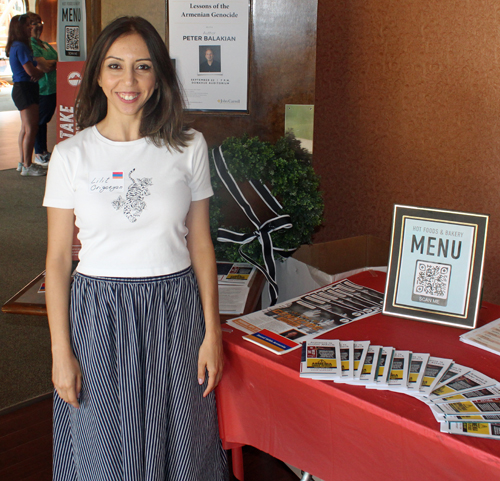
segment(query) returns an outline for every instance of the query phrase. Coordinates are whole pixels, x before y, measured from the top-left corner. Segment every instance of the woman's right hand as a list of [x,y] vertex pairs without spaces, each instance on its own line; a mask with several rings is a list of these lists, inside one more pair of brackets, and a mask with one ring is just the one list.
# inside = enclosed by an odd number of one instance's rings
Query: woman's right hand
[[63,354],[64,353],[53,354],[52,380],[55,388],[60,398],[67,403],[70,404],[76,408],[79,408],[79,397],[81,389],[82,376],[79,364],[76,358],[72,352],[68,352]]

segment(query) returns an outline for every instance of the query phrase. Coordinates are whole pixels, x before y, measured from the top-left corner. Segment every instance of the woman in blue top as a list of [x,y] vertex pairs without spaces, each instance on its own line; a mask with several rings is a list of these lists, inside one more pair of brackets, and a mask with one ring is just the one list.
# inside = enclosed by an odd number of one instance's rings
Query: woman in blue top
[[46,171],[32,163],[32,158],[36,134],[38,130],[39,110],[39,91],[38,80],[45,74],[37,67],[37,63],[34,59],[30,41],[32,25],[28,14],[14,16],[10,22],[8,38],[6,48],[6,53],[9,58],[14,84],[12,92],[13,101],[20,112],[22,123],[18,141],[20,153],[20,160],[17,170],[21,172],[21,176],[39,176],[46,175]]

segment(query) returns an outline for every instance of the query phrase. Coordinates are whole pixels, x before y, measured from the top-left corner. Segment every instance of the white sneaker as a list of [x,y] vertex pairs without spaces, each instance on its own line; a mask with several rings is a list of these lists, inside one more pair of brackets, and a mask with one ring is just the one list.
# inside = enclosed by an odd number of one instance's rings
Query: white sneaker
[[17,172],[21,172],[23,167],[23,163],[19,162],[18,161],[18,165],[16,169]]
[[32,164],[27,168],[23,166],[22,168],[21,175],[22,176],[44,176],[48,173],[43,169],[38,168],[36,165]]
[[49,163],[50,155],[36,154],[34,159],[34,163],[44,168],[47,168]]

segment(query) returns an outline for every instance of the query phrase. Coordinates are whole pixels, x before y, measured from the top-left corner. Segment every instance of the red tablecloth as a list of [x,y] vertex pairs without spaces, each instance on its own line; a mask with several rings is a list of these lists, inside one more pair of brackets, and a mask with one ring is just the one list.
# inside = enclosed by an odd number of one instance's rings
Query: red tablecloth
[[[330,381],[307,380],[299,377],[300,349],[279,357],[243,340],[241,332],[235,329],[232,333],[223,333],[226,361],[224,375],[217,391],[220,433],[226,448],[242,445],[251,445],[327,481],[371,479],[376,480],[500,480],[500,441],[440,433],[438,424],[426,405],[407,395],[393,392],[369,390],[363,387],[335,384]],[[458,336],[466,330],[451,327],[384,316],[380,314],[353,322],[327,333],[324,337],[348,340],[368,340],[372,343],[452,359],[456,362],[478,370],[500,381],[500,357],[460,342]],[[385,273],[368,271],[351,277],[352,281],[383,292],[385,284]],[[500,317],[500,306],[483,303],[479,316],[479,326]]]

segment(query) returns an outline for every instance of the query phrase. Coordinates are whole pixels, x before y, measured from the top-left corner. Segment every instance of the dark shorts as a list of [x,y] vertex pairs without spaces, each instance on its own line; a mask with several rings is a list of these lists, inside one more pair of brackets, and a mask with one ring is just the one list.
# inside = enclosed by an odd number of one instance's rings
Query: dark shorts
[[33,104],[39,104],[39,87],[38,83],[34,82],[15,82],[12,91],[12,98],[18,110],[21,111],[27,108]]

